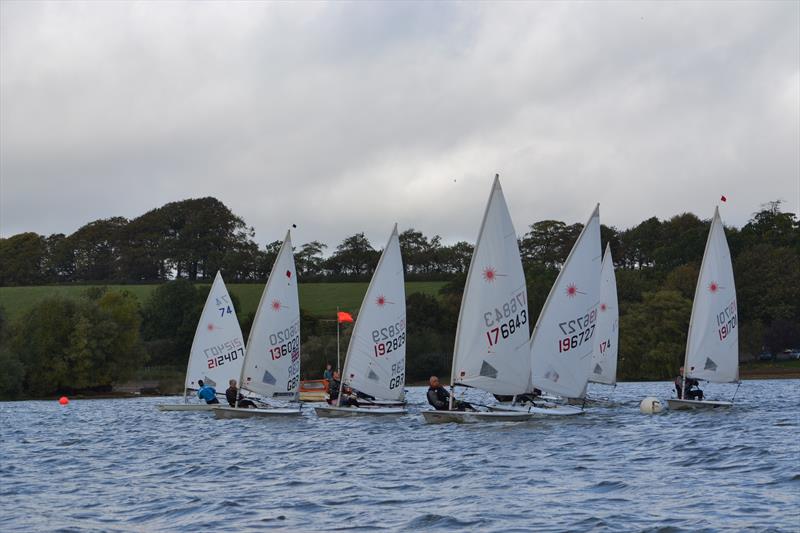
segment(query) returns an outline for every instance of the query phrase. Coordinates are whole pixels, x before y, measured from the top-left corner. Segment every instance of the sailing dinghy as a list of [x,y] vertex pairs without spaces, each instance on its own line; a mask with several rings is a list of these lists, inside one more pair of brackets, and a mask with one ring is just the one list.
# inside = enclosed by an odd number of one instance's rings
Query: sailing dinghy
[[207,384],[216,388],[239,376],[245,355],[245,345],[240,327],[232,301],[220,273],[217,272],[206,300],[193,340],[189,358],[185,381],[184,404],[160,404],[156,407],[162,411],[210,411],[216,406],[203,403],[188,403],[189,392],[198,390],[198,380],[202,380]]
[[[315,407],[316,415],[324,417],[335,417],[369,415],[401,415],[407,412],[404,407],[375,406],[381,402],[403,402],[405,379],[406,339],[406,310],[403,266],[396,223],[388,242],[383,251],[364,298],[351,335],[344,363],[340,393],[335,405]],[[358,397],[359,407],[340,405],[345,387],[375,397],[375,402]]]
[[[535,388],[545,392],[567,398],[584,397],[591,368],[595,331],[597,327],[597,310],[600,293],[601,259],[599,209],[598,205],[583,228],[552,287],[534,328],[529,344],[531,390]],[[564,416],[581,414],[583,409],[569,405],[551,406],[527,406],[529,412],[537,415]],[[517,408],[525,409],[526,405]]]
[[602,262],[600,288],[600,301],[598,309],[592,361],[592,370],[588,382],[616,386],[616,375],[618,355],[619,320],[618,297],[613,260],[611,253],[610,244],[607,244]]
[[[528,389],[530,370],[528,352],[529,319],[525,279],[515,231],[499,180],[496,174],[468,271],[458,320],[451,374],[451,394],[450,405],[452,410],[456,386],[470,387],[500,395],[513,395],[525,393]],[[530,413],[483,412],[443,410],[422,412],[426,422],[522,421],[533,417]]]
[[[249,336],[239,381],[240,387],[262,398],[292,400],[297,398],[300,368],[300,316],[298,287],[290,235],[289,231],[279,251],[261,298]],[[237,407],[215,406],[214,413],[217,418],[240,418],[294,416],[300,415],[300,409],[271,407],[245,408]]]
[[[695,294],[688,333],[684,365],[686,377],[717,383],[739,383],[738,360],[738,318],[735,285],[730,254],[718,208],[716,208],[707,240]],[[702,409],[733,406],[733,402],[721,401],[679,399],[668,399],[669,409]]]

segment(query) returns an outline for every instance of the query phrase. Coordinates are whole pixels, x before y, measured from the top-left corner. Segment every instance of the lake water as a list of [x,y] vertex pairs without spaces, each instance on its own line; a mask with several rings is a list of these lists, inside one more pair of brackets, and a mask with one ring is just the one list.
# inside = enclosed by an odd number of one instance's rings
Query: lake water
[[[409,389],[412,414],[394,419],[317,419],[312,409],[296,420],[217,420],[209,413],[163,413],[154,407],[165,398],[74,401],[64,408],[54,401],[0,403],[0,530],[129,531],[313,530],[640,531],[754,530],[800,532],[800,380],[746,381],[739,390],[733,410],[702,412],[668,412],[653,416],[639,414],[638,403],[644,396],[670,397],[669,383],[621,383],[611,396],[613,406],[590,408],[585,415],[564,419],[488,425],[425,425],[418,411],[425,409],[423,388]],[[730,399],[736,386],[708,386],[718,399]],[[589,391],[596,396],[608,395],[612,389],[598,386]]]

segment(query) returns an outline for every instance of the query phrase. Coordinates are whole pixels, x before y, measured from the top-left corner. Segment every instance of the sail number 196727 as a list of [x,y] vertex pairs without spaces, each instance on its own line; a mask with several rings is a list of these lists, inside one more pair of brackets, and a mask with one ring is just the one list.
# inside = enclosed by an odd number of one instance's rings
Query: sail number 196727
[[594,309],[583,316],[576,317],[575,319],[559,323],[559,326],[563,334],[568,336],[557,339],[558,348],[560,353],[566,352],[579,347],[587,341],[592,338],[595,328],[595,324],[598,312]]

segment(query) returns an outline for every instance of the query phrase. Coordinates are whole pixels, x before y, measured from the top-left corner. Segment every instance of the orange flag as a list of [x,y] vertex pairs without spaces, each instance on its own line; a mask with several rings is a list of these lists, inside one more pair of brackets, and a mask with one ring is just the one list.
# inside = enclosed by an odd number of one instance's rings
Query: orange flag
[[341,311],[337,313],[338,322],[340,323],[347,322],[354,322],[354,320],[351,314],[349,313]]

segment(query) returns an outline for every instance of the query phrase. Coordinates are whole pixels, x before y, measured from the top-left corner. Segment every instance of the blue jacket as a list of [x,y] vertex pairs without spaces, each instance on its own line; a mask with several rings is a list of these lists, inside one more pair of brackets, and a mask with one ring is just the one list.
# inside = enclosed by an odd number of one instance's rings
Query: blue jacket
[[214,388],[205,384],[204,386],[199,389],[197,393],[198,397],[208,402],[216,398],[216,392]]

